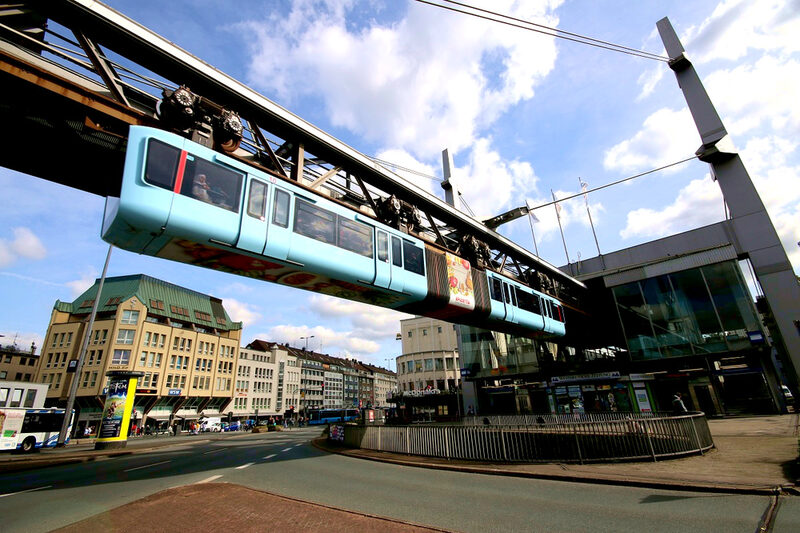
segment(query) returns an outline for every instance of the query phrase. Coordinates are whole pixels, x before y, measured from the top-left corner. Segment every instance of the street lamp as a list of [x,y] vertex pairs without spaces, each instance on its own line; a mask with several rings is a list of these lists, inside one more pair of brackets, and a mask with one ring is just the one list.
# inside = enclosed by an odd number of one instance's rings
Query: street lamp
[[308,345],[308,339],[316,337],[313,335],[309,335],[311,336],[304,336],[300,337],[300,341],[301,340],[305,339],[305,348],[307,351]]

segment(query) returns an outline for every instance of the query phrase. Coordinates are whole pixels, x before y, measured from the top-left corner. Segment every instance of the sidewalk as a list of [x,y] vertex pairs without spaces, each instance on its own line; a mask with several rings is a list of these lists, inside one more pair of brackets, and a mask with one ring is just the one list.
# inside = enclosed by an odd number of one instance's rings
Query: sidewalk
[[800,495],[800,488],[796,487],[800,473],[798,466],[798,414],[745,418],[732,418],[708,420],[716,448],[702,455],[654,462],[624,462],[604,464],[490,464],[467,461],[450,461],[443,459],[411,456],[400,454],[343,448],[322,439],[314,441],[315,446],[330,452],[360,458],[419,467],[498,475],[505,475],[546,479],[650,487],[677,490],[694,490],[720,492],[770,494],[779,489],[787,493]]

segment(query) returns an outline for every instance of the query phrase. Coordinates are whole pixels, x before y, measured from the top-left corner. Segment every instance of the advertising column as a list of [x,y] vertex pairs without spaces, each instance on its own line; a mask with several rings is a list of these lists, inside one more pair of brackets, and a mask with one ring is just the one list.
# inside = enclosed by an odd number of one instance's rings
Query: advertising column
[[137,379],[144,374],[140,372],[122,371],[112,371],[107,374],[110,378],[105,401],[98,437],[95,442],[95,449],[121,448],[126,446],[129,426],[134,402]]

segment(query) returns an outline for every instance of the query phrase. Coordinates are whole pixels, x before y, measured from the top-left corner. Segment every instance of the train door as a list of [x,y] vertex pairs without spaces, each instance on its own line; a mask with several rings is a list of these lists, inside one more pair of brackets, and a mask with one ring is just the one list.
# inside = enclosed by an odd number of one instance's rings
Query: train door
[[504,296],[505,308],[506,314],[505,319],[507,322],[516,323],[517,321],[515,314],[515,299],[513,299],[513,287],[508,284],[504,282]]
[[375,274],[374,285],[380,287],[389,288],[391,280],[391,266],[389,252],[389,237],[387,233],[378,229],[375,233],[376,235],[376,247]]
[[268,222],[266,212],[269,196],[269,189],[267,183],[251,177],[245,198],[245,211],[241,219],[241,224],[237,248],[258,254],[262,254],[266,243],[268,227]]
[[268,212],[269,228],[264,255],[281,260],[287,260],[289,247],[291,242],[291,230],[290,226],[292,205],[290,193],[283,189],[278,187],[273,187],[274,191],[272,198],[271,208]]
[[402,240],[395,236],[391,236],[390,241],[390,250],[391,276],[389,286],[390,289],[402,293],[405,287],[404,278],[405,272],[403,267],[402,244]]
[[209,243],[231,247],[235,246],[238,240],[240,223],[241,199],[245,175],[231,168],[188,153],[183,162],[184,172],[179,173],[172,205],[166,227],[167,234],[189,239],[200,244]]

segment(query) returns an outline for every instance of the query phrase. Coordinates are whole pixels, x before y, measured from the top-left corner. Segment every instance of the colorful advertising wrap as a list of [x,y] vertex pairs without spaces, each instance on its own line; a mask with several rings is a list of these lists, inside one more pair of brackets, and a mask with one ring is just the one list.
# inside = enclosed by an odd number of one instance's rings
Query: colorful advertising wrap
[[449,305],[471,310],[475,309],[475,301],[471,271],[471,267],[469,261],[462,259],[455,255],[446,252],[447,272],[450,295]]
[[105,402],[97,442],[126,441],[135,394],[137,378],[126,375],[112,375]]
[[13,450],[16,448],[19,434],[21,431],[25,413],[25,409],[0,409],[0,450]]

